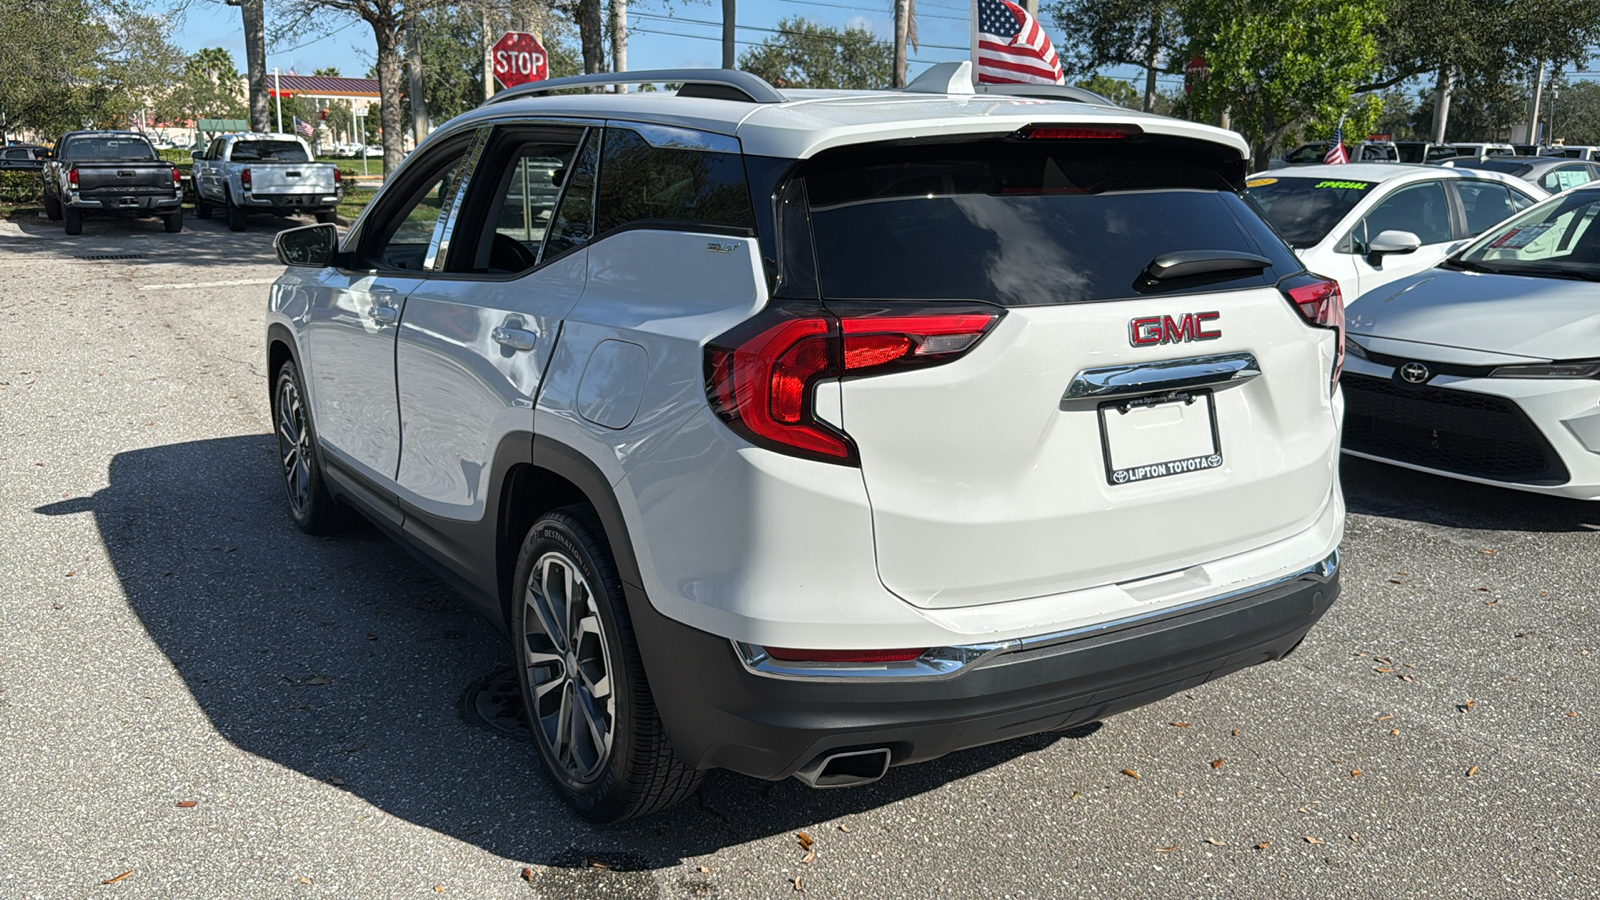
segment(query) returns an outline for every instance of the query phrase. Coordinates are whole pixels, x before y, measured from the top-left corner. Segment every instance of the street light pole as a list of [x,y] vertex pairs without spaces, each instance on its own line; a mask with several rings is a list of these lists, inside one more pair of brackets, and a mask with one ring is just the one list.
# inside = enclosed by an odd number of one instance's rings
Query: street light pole
[[281,98],[282,100],[281,84],[278,67],[273,67],[274,85],[274,92],[276,103],[276,111],[277,133],[283,133],[282,122]]

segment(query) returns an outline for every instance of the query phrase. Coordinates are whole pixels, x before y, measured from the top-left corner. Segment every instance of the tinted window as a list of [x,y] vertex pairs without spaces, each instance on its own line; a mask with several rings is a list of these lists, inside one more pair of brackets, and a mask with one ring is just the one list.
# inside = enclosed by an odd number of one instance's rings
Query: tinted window
[[1456,183],[1455,187],[1463,205],[1470,236],[1480,234],[1516,212],[1511,191],[1504,185],[1487,182],[1462,181]]
[[469,241],[477,241],[468,261],[451,263],[451,269],[465,268],[473,271],[500,274],[521,272],[533,267],[552,222],[561,189],[585,131],[580,128],[514,129],[502,133],[478,166],[474,179],[479,189],[489,195],[484,202],[470,201],[458,226],[457,246],[466,251]]
[[598,155],[597,145],[602,137],[600,129],[591,129],[588,133],[571,173],[564,178],[563,192],[544,247],[542,259],[552,259],[586,243],[594,235],[594,194]]
[[156,157],[147,141],[140,137],[86,136],[70,138],[66,142],[62,155],[64,159],[87,161],[104,160],[150,160]]
[[606,132],[595,223],[597,234],[636,223],[699,224],[754,230],[754,222],[741,154],[655,147],[633,130],[612,127]]
[[311,162],[310,158],[304,147],[297,142],[268,140],[249,140],[236,143],[232,152],[231,161],[240,161]]
[[820,288],[826,299],[966,299],[1013,306],[1069,303],[1128,297],[1150,290],[1143,273],[1156,257],[1174,251],[1207,249],[1267,255],[1279,261],[1281,272],[1235,271],[1158,285],[1163,292],[1261,286],[1300,268],[1287,248],[1254,215],[1217,172],[1170,153],[1166,158],[1144,158],[1131,146],[1126,156],[1059,143],[984,142],[953,147],[887,148],[857,164],[806,173]]
[[1375,187],[1373,182],[1301,177],[1263,177],[1247,182],[1247,195],[1260,210],[1262,214],[1293,248],[1309,248],[1319,243]]
[[459,183],[458,176],[468,146],[469,134],[435,149],[421,166],[413,167],[407,172],[405,182],[394,185],[393,192],[387,189],[378,206],[368,217],[370,231],[364,243],[366,257],[375,265],[391,268],[421,270],[444,204],[452,199]]
[[[1363,220],[1368,241],[1387,229],[1415,233],[1424,245],[1449,241],[1453,236],[1448,203],[1443,186],[1440,182],[1427,182],[1402,188],[1387,197],[1371,210]],[[1363,252],[1359,246],[1356,252]]]

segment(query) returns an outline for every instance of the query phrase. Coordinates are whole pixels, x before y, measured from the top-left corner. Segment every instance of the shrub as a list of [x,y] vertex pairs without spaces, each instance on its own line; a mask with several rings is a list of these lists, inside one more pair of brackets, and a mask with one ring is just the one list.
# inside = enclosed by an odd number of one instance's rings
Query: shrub
[[0,203],[19,205],[24,204],[35,204],[42,201],[42,181],[38,172],[32,171],[20,171],[18,172],[0,172]]

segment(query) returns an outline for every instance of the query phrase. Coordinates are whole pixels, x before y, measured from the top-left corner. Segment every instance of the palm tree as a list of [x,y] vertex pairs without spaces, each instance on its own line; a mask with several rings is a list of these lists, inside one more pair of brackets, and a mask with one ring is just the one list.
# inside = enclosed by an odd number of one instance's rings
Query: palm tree
[[915,0],[891,0],[894,17],[894,52],[893,87],[904,87],[907,82],[907,46],[920,49],[917,28]]

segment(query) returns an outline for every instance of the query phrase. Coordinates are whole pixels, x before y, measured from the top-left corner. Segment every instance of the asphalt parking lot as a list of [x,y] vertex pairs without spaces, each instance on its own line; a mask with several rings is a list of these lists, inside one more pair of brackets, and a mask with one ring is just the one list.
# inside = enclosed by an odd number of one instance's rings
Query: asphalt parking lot
[[1010,742],[899,770],[869,788],[826,792],[713,772],[696,800],[645,821],[598,828],[571,816],[544,782],[534,749],[462,711],[465,691],[509,663],[509,651],[493,629],[403,552],[370,529],[328,540],[296,532],[284,508],[269,428],[261,326],[274,229],[287,223],[260,216],[243,235],[192,218],[181,235],[163,235],[159,222],[89,223],[77,239],[43,220],[0,227],[0,897],[1054,897],[1575,897],[1600,895],[1594,845],[1600,833],[1599,506],[1482,488],[1351,461],[1343,469],[1350,509],[1343,597],[1295,654],[1085,729]]

